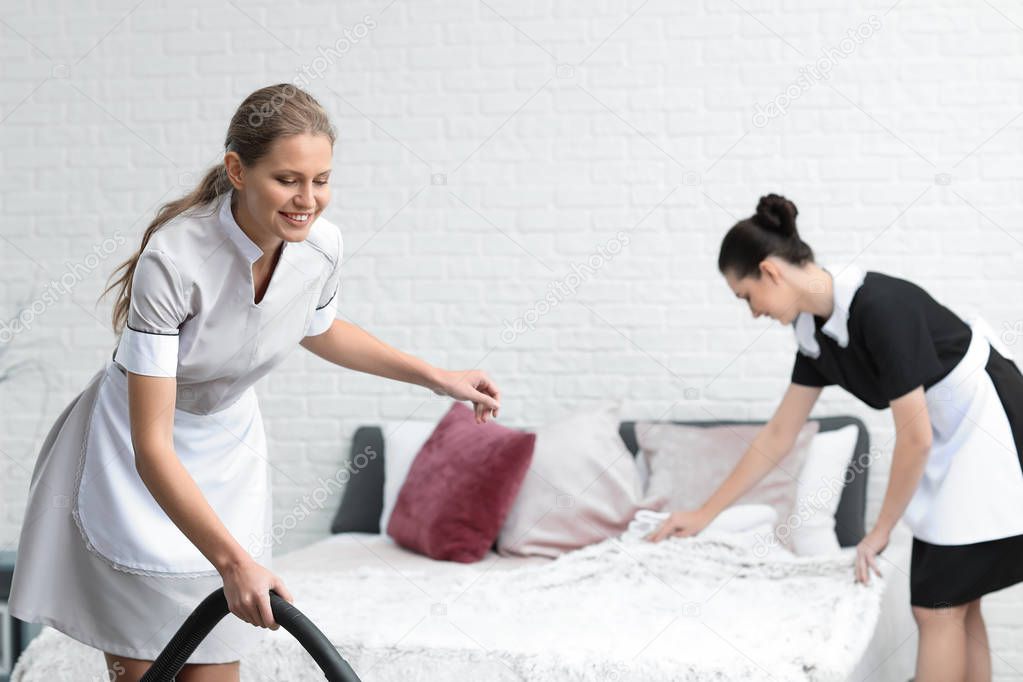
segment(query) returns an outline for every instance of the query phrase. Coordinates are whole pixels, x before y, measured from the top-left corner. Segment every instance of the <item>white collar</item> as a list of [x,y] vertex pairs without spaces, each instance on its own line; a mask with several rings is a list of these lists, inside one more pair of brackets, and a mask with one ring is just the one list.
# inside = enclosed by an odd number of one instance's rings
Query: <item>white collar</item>
[[[822,268],[832,274],[833,286],[833,312],[822,327],[821,331],[834,339],[840,347],[847,347],[849,339],[847,325],[850,304],[856,292],[863,282],[866,272],[852,263],[843,268],[827,267]],[[814,359],[820,355],[820,348],[815,336],[815,321],[812,313],[802,311],[793,323],[796,338],[800,351]]]
[[[231,208],[232,198],[236,192],[233,188],[222,196],[219,211],[219,221],[228,234],[232,241],[251,264],[263,256],[263,251],[242,229],[235,220]],[[281,258],[288,247],[288,241],[283,239]]]

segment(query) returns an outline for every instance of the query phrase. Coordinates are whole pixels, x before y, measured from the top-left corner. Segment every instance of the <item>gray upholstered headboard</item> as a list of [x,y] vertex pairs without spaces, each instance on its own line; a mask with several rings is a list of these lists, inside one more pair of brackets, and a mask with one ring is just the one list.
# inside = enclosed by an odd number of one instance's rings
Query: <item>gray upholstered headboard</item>
[[[348,461],[353,464],[359,455],[358,466],[348,466],[352,474],[344,491],[340,506],[331,527],[331,533],[351,532],[380,533],[379,520],[383,508],[384,466],[385,452],[383,434],[379,426],[362,426],[353,435]],[[842,547],[855,546],[865,535],[866,492],[869,469],[869,457],[862,456],[869,452],[869,435],[865,425],[859,418],[852,416],[833,416],[813,419],[820,423],[820,432],[835,430],[853,424],[858,428],[857,442],[845,478],[845,483],[836,513],[836,533]],[[638,451],[634,421],[621,422],[619,431],[623,441],[635,457]],[[701,421],[675,421],[671,423],[700,426],[764,424],[764,421],[718,420]],[[373,453],[374,457],[367,457],[365,453]]]

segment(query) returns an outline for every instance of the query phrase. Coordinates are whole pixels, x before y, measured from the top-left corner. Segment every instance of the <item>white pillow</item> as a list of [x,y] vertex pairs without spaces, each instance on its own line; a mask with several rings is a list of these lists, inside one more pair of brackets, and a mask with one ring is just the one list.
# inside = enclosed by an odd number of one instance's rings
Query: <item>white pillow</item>
[[739,505],[733,505],[723,510],[704,528],[702,532],[713,531],[732,533],[746,533],[754,531],[759,531],[766,535],[770,535],[777,520],[777,512],[772,506],[764,504],[743,504]]
[[835,529],[835,515],[845,483],[845,473],[852,459],[858,436],[858,427],[854,423],[839,429],[816,434],[812,440],[809,453],[798,477],[797,486],[797,498],[794,513],[796,517],[788,522],[781,520],[790,527],[792,545],[796,554],[802,556],[826,554],[841,551]]
[[625,530],[641,505],[642,488],[633,457],[619,435],[620,403],[616,401],[600,401],[597,405],[575,411],[535,430],[536,440],[530,467],[498,536],[498,551],[500,555],[543,556],[555,558],[566,552],[619,535]]
[[380,521],[380,534],[386,535],[387,525],[401,488],[416,456],[440,421],[432,421],[405,420],[401,421],[385,421],[380,424],[384,443],[384,477],[383,505]]
[[764,504],[737,504],[725,509],[704,528],[701,534],[724,534],[734,543],[752,552],[759,558],[770,556],[784,555],[793,556],[790,552],[779,544],[773,541],[777,520],[777,512],[774,507]]

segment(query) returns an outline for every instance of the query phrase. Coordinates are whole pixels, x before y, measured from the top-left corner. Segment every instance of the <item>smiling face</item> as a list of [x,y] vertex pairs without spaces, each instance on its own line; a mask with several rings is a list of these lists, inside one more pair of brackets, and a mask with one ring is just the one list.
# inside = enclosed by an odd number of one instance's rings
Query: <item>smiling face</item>
[[310,227],[330,202],[331,194],[329,183],[333,150],[329,138],[323,135],[299,134],[278,139],[272,144],[270,152],[251,167],[243,167],[236,153],[230,152],[224,157],[229,173],[242,185],[239,189],[238,221],[240,225],[256,233],[250,236],[262,246],[276,242],[276,238],[291,242],[303,241],[308,235]]
[[789,324],[799,315],[798,300],[798,292],[785,275],[786,264],[773,257],[769,257],[760,263],[760,277],[748,276],[738,280],[732,270],[725,272],[725,278],[729,286],[738,298],[746,300],[755,319],[766,315],[784,324]]

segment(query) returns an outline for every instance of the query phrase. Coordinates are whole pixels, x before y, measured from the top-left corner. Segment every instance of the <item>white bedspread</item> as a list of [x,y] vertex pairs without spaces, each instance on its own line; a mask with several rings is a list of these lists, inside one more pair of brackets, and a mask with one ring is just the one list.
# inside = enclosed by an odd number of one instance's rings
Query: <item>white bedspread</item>
[[[274,565],[296,598],[296,603],[328,636],[366,682],[411,682],[443,679],[528,680],[558,682],[590,680],[644,681],[748,679],[845,680],[860,662],[878,622],[885,582],[875,577],[868,586],[853,583],[853,548],[831,557],[798,558],[781,552],[762,559],[721,535],[703,535],[658,543],[606,541],[550,561],[507,560],[492,556],[486,564],[468,565],[423,561],[411,566],[388,561],[386,551],[367,550],[378,560],[354,567],[302,563],[309,554],[285,557]],[[284,629],[265,632],[266,644],[242,663],[242,680],[318,680],[318,668]],[[56,640],[63,640],[59,655],[68,666],[67,656],[79,654],[77,673],[91,668],[82,657],[93,651],[50,629],[31,643],[12,682],[60,681],[51,665]]]

